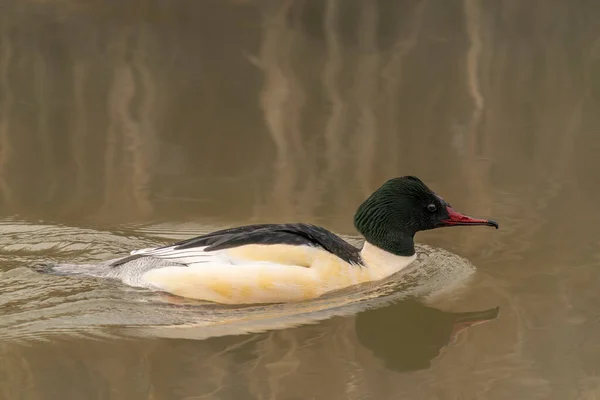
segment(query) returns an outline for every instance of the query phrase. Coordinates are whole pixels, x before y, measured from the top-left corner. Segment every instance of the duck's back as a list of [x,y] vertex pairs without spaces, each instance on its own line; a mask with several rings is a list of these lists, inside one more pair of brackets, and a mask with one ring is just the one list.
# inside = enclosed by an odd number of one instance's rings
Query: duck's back
[[[269,251],[264,249],[273,249],[273,253],[279,254],[284,249],[293,254],[305,247],[322,249],[351,264],[360,265],[362,262],[359,249],[353,246],[338,236],[321,227],[309,224],[296,223],[298,224],[270,224],[250,225],[220,230],[165,246],[132,251],[130,256],[115,261],[112,265],[117,266],[141,257],[155,257],[172,260],[187,260],[177,262],[189,265],[197,263],[209,262],[211,254],[216,254],[220,250],[227,250],[244,249],[247,245],[257,249],[264,246],[260,254],[265,261],[269,260]],[[260,256],[250,256],[255,259]],[[275,245],[279,247],[270,247]],[[278,254],[277,258],[281,258]]]

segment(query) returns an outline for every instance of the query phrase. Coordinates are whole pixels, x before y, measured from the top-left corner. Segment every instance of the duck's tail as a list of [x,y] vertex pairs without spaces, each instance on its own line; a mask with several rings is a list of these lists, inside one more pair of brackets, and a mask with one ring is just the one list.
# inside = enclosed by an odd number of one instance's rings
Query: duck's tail
[[36,264],[31,267],[34,271],[41,273],[60,276],[90,277],[119,280],[128,285],[142,287],[149,287],[143,276],[147,272],[154,269],[175,266],[182,266],[165,260],[149,257],[141,257],[123,263],[119,263],[120,259],[109,260],[94,264],[76,264],[45,262]]

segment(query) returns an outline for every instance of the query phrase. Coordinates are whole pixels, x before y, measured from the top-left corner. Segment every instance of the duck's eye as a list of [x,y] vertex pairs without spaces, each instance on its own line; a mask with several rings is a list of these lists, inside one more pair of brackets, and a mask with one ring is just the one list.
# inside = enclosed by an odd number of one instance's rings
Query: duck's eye
[[436,205],[432,203],[427,206],[427,208],[430,212],[434,212],[437,211],[437,207]]

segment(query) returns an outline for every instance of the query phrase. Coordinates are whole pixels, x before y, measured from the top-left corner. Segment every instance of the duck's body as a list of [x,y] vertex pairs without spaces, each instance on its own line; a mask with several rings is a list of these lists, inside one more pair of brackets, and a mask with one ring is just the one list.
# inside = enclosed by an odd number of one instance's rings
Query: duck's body
[[415,256],[396,256],[366,242],[361,251],[322,227],[304,224],[287,224],[283,225],[251,225],[216,232],[167,246],[133,251],[132,255],[113,262],[111,268],[126,268],[129,263],[147,258],[159,259],[163,262],[161,267],[148,270],[136,278],[137,285],[162,290],[179,296],[233,304],[285,302],[303,300],[318,297],[324,293],[360,283],[382,279],[404,268],[414,260]]
[[319,297],[325,293],[361,283],[380,280],[400,271],[416,259],[413,238],[416,231],[451,225],[498,225],[492,221],[475,219],[458,214],[442,199],[429,190],[421,181],[412,176],[390,180],[361,205],[355,217],[355,224],[366,240],[362,249],[358,249],[324,228],[306,224],[278,224],[252,225],[222,230],[165,246],[132,251],[131,255],[95,266],[56,265],[51,267],[52,272],[64,274],[79,274],[119,279],[129,285],[154,289],[185,297],[230,304],[267,303],[297,301]]

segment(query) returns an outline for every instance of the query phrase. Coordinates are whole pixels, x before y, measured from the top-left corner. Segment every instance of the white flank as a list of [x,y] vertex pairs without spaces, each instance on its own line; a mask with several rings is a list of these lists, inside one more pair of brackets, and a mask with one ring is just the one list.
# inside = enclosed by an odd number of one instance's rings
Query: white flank
[[406,257],[394,255],[366,242],[360,254],[366,265],[362,266],[352,265],[319,247],[286,245],[247,245],[228,249],[204,252],[205,247],[177,249],[173,246],[162,248],[152,248],[137,250],[131,253],[170,261],[183,266],[171,266],[151,270],[142,275],[145,286],[185,297],[211,301],[220,303],[239,304],[299,301],[318,297],[327,292],[360,283],[383,279],[403,269],[416,259],[416,255]]

